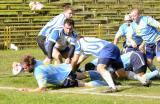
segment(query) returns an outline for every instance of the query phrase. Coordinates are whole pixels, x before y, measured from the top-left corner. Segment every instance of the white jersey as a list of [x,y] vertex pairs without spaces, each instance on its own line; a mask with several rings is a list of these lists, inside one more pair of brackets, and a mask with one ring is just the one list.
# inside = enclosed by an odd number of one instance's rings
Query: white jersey
[[86,37],[79,39],[77,42],[76,47],[75,45],[76,49],[75,47],[75,53],[78,54],[91,55],[95,55],[93,56],[98,57],[100,51],[108,44],[110,44],[110,42],[103,40],[102,40],[98,38],[90,37]]

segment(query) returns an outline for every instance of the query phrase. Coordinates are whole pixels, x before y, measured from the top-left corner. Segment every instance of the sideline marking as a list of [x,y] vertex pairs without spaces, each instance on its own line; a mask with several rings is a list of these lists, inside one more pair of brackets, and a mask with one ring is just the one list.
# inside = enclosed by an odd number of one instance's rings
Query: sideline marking
[[[52,90],[48,90],[47,92],[52,93],[65,93],[70,94],[68,93],[73,94],[86,94],[95,95],[110,96],[125,97],[134,97],[141,98],[156,99],[160,99],[160,96],[151,96],[153,95],[149,96],[150,95],[136,94],[126,93],[124,94],[116,92],[118,93],[107,93],[93,92],[87,92],[89,91],[96,90],[96,88],[85,88],[82,90],[83,89],[79,90],[75,89],[76,90],[68,90],[68,91],[65,89]],[[0,87],[0,89],[7,90],[17,90],[17,91],[21,88],[11,87]]]

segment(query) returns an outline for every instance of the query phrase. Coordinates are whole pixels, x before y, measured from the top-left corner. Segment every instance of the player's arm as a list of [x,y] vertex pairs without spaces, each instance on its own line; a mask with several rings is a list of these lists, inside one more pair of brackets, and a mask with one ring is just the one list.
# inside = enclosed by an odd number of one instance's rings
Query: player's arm
[[119,38],[122,36],[120,34],[116,34],[116,35],[114,39],[114,44],[117,45],[119,41]]
[[39,87],[35,89],[26,88],[22,88],[18,89],[18,91],[31,92],[41,92],[46,91],[46,87],[42,87],[42,88]]
[[126,32],[126,37],[131,44],[133,48],[137,48],[137,43],[133,40],[133,36],[131,36],[135,33],[131,26],[128,28],[127,34]]
[[148,16],[147,23],[152,26],[160,29],[160,22],[159,22],[153,18]]
[[75,47],[75,45],[71,45],[70,48],[67,59],[66,58],[65,63],[71,63],[71,59],[74,53]]
[[54,42],[50,41],[49,40],[48,51],[48,58],[51,59],[52,59],[52,54],[53,48],[55,44]]
[[78,54],[74,54],[74,55],[71,62],[72,68],[73,71],[77,70],[78,66],[78,62],[80,55]]
[[45,36],[39,35],[36,40],[38,44],[38,45],[41,49],[46,56],[47,54],[44,43],[46,39],[46,37]]
[[147,42],[144,41],[140,44],[139,49],[140,51],[144,53],[145,51],[145,43]]
[[49,40],[48,47],[48,54],[47,54],[49,59],[52,60],[52,54],[54,46],[56,42],[60,37],[59,34],[59,30],[56,30],[52,32],[48,39]]
[[87,56],[85,55],[81,55],[78,60],[77,64],[80,65],[86,58],[87,60]]
[[121,25],[118,30],[115,36],[114,40],[114,44],[117,45],[119,41],[119,39],[121,36],[125,36],[124,31],[123,25]]

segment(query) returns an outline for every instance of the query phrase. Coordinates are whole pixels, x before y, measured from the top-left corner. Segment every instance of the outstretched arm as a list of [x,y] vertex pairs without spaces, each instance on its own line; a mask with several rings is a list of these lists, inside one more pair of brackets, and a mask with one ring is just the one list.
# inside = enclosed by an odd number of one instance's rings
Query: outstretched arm
[[22,88],[18,89],[18,91],[31,92],[41,92],[46,91],[46,88],[44,87],[41,88],[39,87],[35,89],[26,88]]
[[76,71],[74,70],[76,70],[78,66],[78,62],[80,55],[78,54],[74,54],[74,55],[71,62],[72,68],[72,70]]

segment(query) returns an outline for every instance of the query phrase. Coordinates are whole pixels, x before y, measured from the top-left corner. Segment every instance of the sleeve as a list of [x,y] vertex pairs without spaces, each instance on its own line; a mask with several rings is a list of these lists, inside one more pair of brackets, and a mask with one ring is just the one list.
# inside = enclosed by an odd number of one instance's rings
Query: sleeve
[[64,24],[64,20],[66,19],[65,15],[61,13],[61,14],[58,15],[50,20],[47,24],[47,26],[48,28],[53,27],[53,28],[58,27]]
[[60,38],[60,33],[59,35],[60,30],[55,30],[52,32],[51,33],[49,36],[48,40],[54,42],[54,43],[57,42]]
[[52,54],[55,43],[51,41],[49,41],[48,50],[48,58],[52,59]]
[[125,30],[124,25],[121,25],[118,31],[117,32],[115,37],[118,38],[121,36],[125,36],[124,28]]
[[73,45],[71,45],[70,48],[68,55],[68,58],[71,58],[73,55],[75,48],[75,46]]
[[72,45],[75,45],[76,43],[76,41],[78,36],[74,31],[73,33],[73,37],[71,38],[69,43]]
[[160,28],[160,22],[159,22],[153,18],[149,16],[147,18],[147,23],[151,26],[155,27],[156,28]]
[[75,54],[80,54],[81,52],[81,45],[79,41],[77,41],[77,44],[75,46]]

